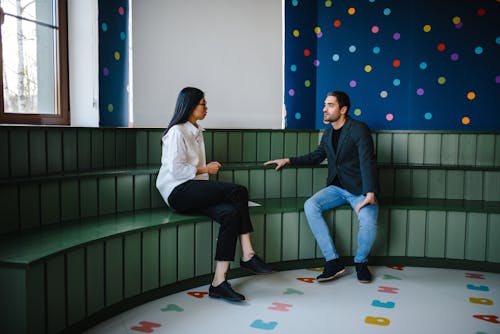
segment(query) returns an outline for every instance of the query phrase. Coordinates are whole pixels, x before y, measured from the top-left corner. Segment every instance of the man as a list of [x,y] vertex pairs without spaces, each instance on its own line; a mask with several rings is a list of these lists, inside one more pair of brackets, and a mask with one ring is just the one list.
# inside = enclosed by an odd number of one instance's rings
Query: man
[[310,227],[326,261],[323,273],[316,278],[320,282],[331,280],[340,276],[345,272],[345,267],[340,260],[327,224],[323,217],[322,212],[347,203],[355,210],[360,226],[357,238],[358,246],[354,259],[358,280],[363,283],[371,282],[372,276],[368,268],[368,256],[375,240],[378,211],[377,196],[379,189],[376,162],[373,142],[368,127],[362,122],[352,119],[347,115],[350,107],[350,98],[346,93],[339,91],[332,91],[327,94],[323,108],[324,122],[332,124],[324,133],[320,143],[316,150],[300,157],[285,158],[268,161],[264,165],[275,164],[277,171],[287,164],[296,165],[305,165],[320,164],[326,157],[328,161],[328,171],[327,186],[315,194],[304,203],[304,210]]

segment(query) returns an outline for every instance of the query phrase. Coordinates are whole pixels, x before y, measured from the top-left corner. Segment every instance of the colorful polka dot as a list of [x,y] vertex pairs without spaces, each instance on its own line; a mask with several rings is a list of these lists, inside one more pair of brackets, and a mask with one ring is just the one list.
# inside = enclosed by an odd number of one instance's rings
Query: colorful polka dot
[[121,55],[120,54],[117,50],[114,54],[115,61],[116,59],[117,61],[120,60]]
[[352,45],[350,46],[349,46],[348,50],[350,50],[348,51],[352,53],[356,52],[356,48],[357,50],[356,46]]
[[306,57],[310,56],[311,52],[309,49],[304,49],[303,53],[305,57],[306,55]]
[[124,15],[125,11],[123,7],[119,7],[118,10],[119,15]]
[[356,116],[360,116],[362,113],[361,109],[357,108],[354,110],[354,115]]
[[357,82],[355,80],[351,80],[349,83],[349,85],[352,89],[353,88],[357,86]]
[[386,120],[390,122],[391,121],[394,119],[394,115],[390,113],[386,115]]
[[437,46],[437,50],[441,52],[442,52],[446,49],[446,45],[443,43],[439,43]]
[[297,70],[297,66],[294,64],[290,66],[290,70],[293,72],[295,72]]
[[372,26],[371,31],[371,32],[375,34],[379,32],[380,30],[380,28],[379,27],[375,25],[376,26]]
[[495,43],[498,45],[500,45],[500,36],[497,36],[495,40]]
[[477,46],[474,50],[475,54],[479,55],[483,53],[484,50],[483,49],[481,46]]
[[424,117],[427,121],[428,120],[432,119],[432,113],[428,112],[424,114]]
[[463,26],[463,22],[460,22],[454,25],[456,29],[461,29]]
[[468,100],[473,100],[477,97],[476,96],[475,92],[471,91],[466,94],[468,95],[466,95]]
[[304,85],[306,87],[310,87],[311,85],[311,81],[309,80],[305,80]]
[[419,88],[416,90],[416,94],[420,96],[424,95],[424,90],[423,88]]
[[109,69],[106,67],[104,67],[103,70],[103,74],[104,76],[108,76],[109,74]]
[[401,37],[400,33],[399,32],[395,32],[393,35],[393,39],[395,40],[399,40]]
[[381,50],[380,47],[376,46],[372,49],[372,52],[375,54],[379,54]]
[[339,61],[340,57],[338,54],[334,54],[333,56],[332,54],[332,60],[336,62]]
[[295,94],[295,93],[294,89],[289,89],[288,93],[290,97],[291,96],[294,96]]
[[451,60],[454,61],[458,61],[459,59],[459,55],[456,53],[452,53],[450,57]]
[[295,112],[295,119],[299,120],[299,119],[303,118],[302,117],[301,113],[297,112],[296,114]]
[[389,16],[391,14],[391,10],[390,8],[386,8],[383,10],[383,14],[386,16]]
[[114,108],[113,104],[108,104],[107,110],[109,111],[107,112],[113,112]]
[[126,33],[125,32],[121,32],[120,34],[120,38],[122,41],[126,39]]
[[400,67],[401,63],[400,60],[396,59],[394,61],[393,59],[392,65],[393,63],[393,67],[397,68]]
[[397,78],[393,80],[393,85],[396,86],[400,86],[401,82],[399,78],[398,80]]
[[388,92],[384,90],[383,89],[380,93],[380,97],[383,98],[387,98],[388,96]]
[[292,33],[294,37],[299,37],[300,35],[300,31],[296,29],[292,31],[294,32]]
[[486,14],[486,10],[483,8],[479,8],[477,11],[477,16],[481,16],[480,17],[485,15]]
[[461,18],[458,16],[454,16],[452,20],[453,24],[455,24],[455,25],[461,22]]
[[338,20],[335,20],[333,24],[335,28],[336,27],[337,28],[341,26],[341,21],[337,19]]
[[317,67],[320,65],[320,61],[318,60],[314,60],[313,63],[314,66]]
[[325,7],[331,7],[332,5],[332,1],[328,0],[326,1],[325,2]]
[[108,28],[108,27],[107,23],[102,23],[101,26],[101,28],[103,32],[107,32]]
[[347,12],[348,12],[349,15],[354,15],[356,13],[356,9],[354,7],[350,7],[352,8],[349,8]]
[[432,29],[431,25],[424,25],[423,27],[423,31],[427,33],[431,31]]
[[298,0],[292,0],[292,5],[296,7],[296,5],[297,7],[299,3]]
[[314,33],[317,34],[319,34],[321,32],[321,28],[319,27],[315,27],[314,29]]
[[370,72],[372,71],[372,66],[370,65],[366,65],[364,68],[365,72],[369,73]]
[[498,85],[500,82],[500,75],[497,75],[495,78],[495,81]]
[[423,70],[427,69],[427,65],[428,66],[426,62],[422,62],[419,64],[419,68]]
[[463,125],[467,125],[470,124],[471,121],[469,117],[466,116],[462,118],[462,123]]
[[440,77],[439,77],[437,81],[438,83],[438,84],[442,85],[446,83],[446,78],[442,76]]

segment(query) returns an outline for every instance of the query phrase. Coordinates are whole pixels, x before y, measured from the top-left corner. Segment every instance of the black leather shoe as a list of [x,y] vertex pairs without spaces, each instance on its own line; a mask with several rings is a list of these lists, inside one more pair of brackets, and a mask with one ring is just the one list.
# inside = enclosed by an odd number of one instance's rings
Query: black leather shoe
[[343,274],[346,270],[344,265],[337,259],[332,259],[334,260],[327,261],[325,265],[323,273],[316,278],[318,282],[322,282],[331,280],[336,278]]
[[245,269],[255,274],[269,274],[275,272],[275,270],[269,265],[262,261],[258,255],[254,254],[252,258],[248,261],[244,261],[240,260],[240,266]]
[[368,268],[368,266],[366,262],[362,263],[355,263],[356,270],[357,274],[358,281],[362,283],[369,283],[372,281],[372,277],[371,273]]
[[238,302],[245,300],[245,296],[241,294],[240,294],[233,290],[229,282],[226,280],[219,285],[215,287],[212,285],[210,285],[209,290],[209,296],[213,298],[221,298],[225,299],[229,301]]

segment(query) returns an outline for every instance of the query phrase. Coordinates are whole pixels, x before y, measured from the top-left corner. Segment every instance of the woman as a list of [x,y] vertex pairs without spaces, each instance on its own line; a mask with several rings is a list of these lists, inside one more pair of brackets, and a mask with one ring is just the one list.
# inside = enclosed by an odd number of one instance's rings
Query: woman
[[162,137],[162,161],[157,180],[156,185],[167,205],[179,213],[198,214],[209,216],[220,224],[215,256],[216,264],[214,277],[209,289],[209,296],[216,298],[222,298],[232,301],[244,301],[245,297],[232,289],[231,285],[226,281],[226,274],[229,268],[230,262],[234,260],[237,240],[239,238],[242,249],[241,267],[257,274],[267,274],[274,271],[270,266],[266,264],[256,255],[251,243],[250,234],[253,230],[248,209],[248,193],[246,188],[240,185],[214,180],[209,180],[209,174],[213,175],[217,174],[222,165],[216,161],[206,163],[204,143],[202,133],[203,129],[199,126],[197,122],[204,119],[207,113],[207,103],[203,91],[192,87],[186,87],[179,93],[173,117]]

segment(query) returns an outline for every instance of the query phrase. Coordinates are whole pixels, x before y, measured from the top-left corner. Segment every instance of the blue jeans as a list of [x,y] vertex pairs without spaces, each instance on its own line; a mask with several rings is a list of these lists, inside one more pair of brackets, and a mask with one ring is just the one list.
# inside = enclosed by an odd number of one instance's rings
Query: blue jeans
[[[327,224],[322,214],[325,211],[337,207],[341,205],[348,204],[354,209],[358,203],[364,200],[365,196],[361,195],[357,196],[337,186],[329,186],[319,191],[306,201],[304,205],[304,210],[311,230],[326,261],[338,258],[340,257],[335,248],[334,243]],[[367,262],[367,258],[369,254],[376,237],[376,229],[378,213],[379,208],[378,204],[364,206],[360,211],[358,216],[359,226],[359,230],[357,238],[357,250],[354,258],[354,262],[359,263]]]

